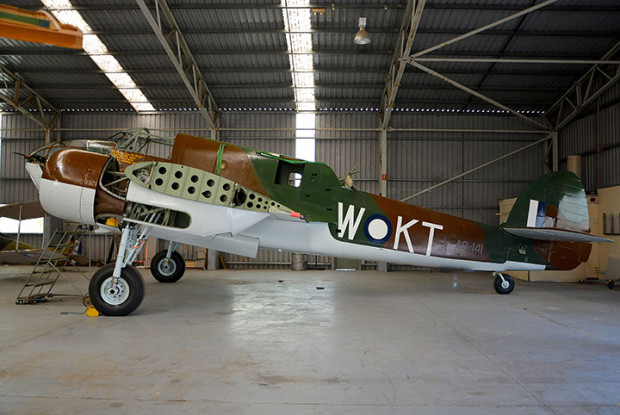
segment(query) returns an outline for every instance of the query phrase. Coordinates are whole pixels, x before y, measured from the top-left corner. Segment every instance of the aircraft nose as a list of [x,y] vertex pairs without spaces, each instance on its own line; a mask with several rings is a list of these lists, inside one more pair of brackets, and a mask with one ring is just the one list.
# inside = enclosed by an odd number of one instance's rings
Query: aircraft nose
[[43,171],[40,165],[36,163],[26,162],[26,169],[37,190],[39,190],[40,186],[40,183]]

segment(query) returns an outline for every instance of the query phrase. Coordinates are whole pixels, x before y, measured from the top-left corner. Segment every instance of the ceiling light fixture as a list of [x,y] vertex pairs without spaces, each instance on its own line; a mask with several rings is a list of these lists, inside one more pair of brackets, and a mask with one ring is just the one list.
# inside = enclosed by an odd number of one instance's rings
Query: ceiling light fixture
[[366,23],[366,17],[360,17],[359,20],[359,29],[354,38],[354,43],[360,45],[365,45],[370,43],[371,41],[370,36],[366,30],[365,31]]
[[77,27],[84,33],[83,38],[83,49],[133,107],[138,112],[155,111],[155,109],[135,83],[132,78],[128,75],[114,56],[110,54],[107,48],[97,35],[92,34],[92,29],[84,20],[79,12],[73,9],[73,6],[69,0],[41,0],[42,2],[61,23],[72,25]]

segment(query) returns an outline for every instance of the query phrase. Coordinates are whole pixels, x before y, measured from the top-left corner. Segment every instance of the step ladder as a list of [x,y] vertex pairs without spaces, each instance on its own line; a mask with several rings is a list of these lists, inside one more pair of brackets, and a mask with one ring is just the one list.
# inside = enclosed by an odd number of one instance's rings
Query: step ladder
[[[16,298],[16,304],[31,304],[50,301],[55,297],[72,298],[81,298],[86,297],[81,291],[65,274],[67,268],[77,271],[88,281],[90,273],[86,274],[71,261],[70,257],[73,251],[78,245],[81,239],[88,230],[87,225],[72,223],[65,223],[55,231],[48,243],[46,250],[42,253],[22,289]],[[77,294],[63,294],[53,293],[52,290],[61,276],[76,290]]]

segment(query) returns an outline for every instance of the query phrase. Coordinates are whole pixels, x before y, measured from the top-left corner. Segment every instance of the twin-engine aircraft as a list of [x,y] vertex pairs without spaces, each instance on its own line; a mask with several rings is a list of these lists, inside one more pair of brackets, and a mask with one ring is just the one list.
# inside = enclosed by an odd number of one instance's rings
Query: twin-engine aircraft
[[171,240],[170,247],[153,257],[151,272],[161,282],[174,282],[181,278],[185,268],[183,258],[174,250],[179,242],[255,258],[258,247],[331,256],[432,267],[487,271],[495,273],[495,290],[502,295],[512,292],[515,285],[513,278],[503,272],[510,270],[566,270],[574,268],[589,258],[592,242],[610,241],[589,233],[588,210],[584,188],[577,176],[568,172],[550,173],[536,180],[517,200],[506,221],[500,226],[486,225],[357,190],[343,185],[331,168],[326,165],[178,133],[168,160],[101,144],[90,149],[64,148],[49,144],[27,157],[26,167],[39,192],[41,204],[49,214],[63,219],[87,224],[122,233],[116,262],[99,269],[91,278],[89,294],[93,304],[101,313],[112,316],[127,315],[138,308],[144,298],[144,283],[139,272],[131,266],[148,236]]

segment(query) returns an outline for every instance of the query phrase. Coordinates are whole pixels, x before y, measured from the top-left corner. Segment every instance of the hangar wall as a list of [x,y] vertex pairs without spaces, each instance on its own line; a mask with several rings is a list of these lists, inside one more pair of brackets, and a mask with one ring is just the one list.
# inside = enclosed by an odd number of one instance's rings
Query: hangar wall
[[[546,136],[535,132],[524,132],[532,129],[516,117],[501,115],[456,115],[443,113],[413,117],[408,114],[399,113],[392,116],[392,126],[395,131],[388,134],[388,197],[402,199],[435,184],[521,148]],[[541,143],[511,157],[498,162],[410,200],[411,203],[481,222],[495,224],[499,199],[516,196],[533,180],[544,173],[545,144]],[[491,132],[470,132],[473,130],[487,130]]]
[[[527,131],[530,127],[517,118],[495,114],[407,113],[394,112],[388,135],[388,197],[400,199],[542,138],[541,134]],[[540,144],[520,153],[411,200],[412,203],[488,223],[496,223],[497,200],[518,195],[534,178],[544,173],[544,145]],[[379,192],[379,119],[376,113],[343,113],[317,114],[316,127],[316,160],[331,165],[341,178],[356,164],[360,172],[354,176],[356,188],[375,193]],[[95,138],[104,139],[125,128],[149,128],[153,134],[169,136],[182,132],[209,137],[210,132],[200,114],[190,112],[150,115],[114,112],[106,113],[67,112],[62,115],[62,140]],[[36,200],[36,192],[25,171],[22,158],[12,152],[28,153],[44,143],[43,132],[27,118],[17,114],[7,114],[2,117],[2,136],[0,182],[2,203]],[[220,140],[283,154],[294,154],[295,115],[287,113],[222,112]],[[288,268],[291,261],[290,253],[262,251],[255,260],[227,254],[224,259],[233,267],[275,267]],[[105,258],[110,240],[98,236],[93,241],[95,258]],[[330,258],[310,257],[309,264],[325,264]],[[23,240],[39,245],[42,241],[39,235],[30,235]],[[196,248],[184,252],[189,258],[203,255]],[[166,148],[160,148],[157,155],[166,156]],[[474,132],[470,130],[489,130],[493,132]]]
[[615,85],[602,95],[564,128],[558,132],[560,169],[565,169],[567,155],[581,155],[583,179],[586,191],[590,193],[595,193],[597,188],[620,185],[620,82]]

